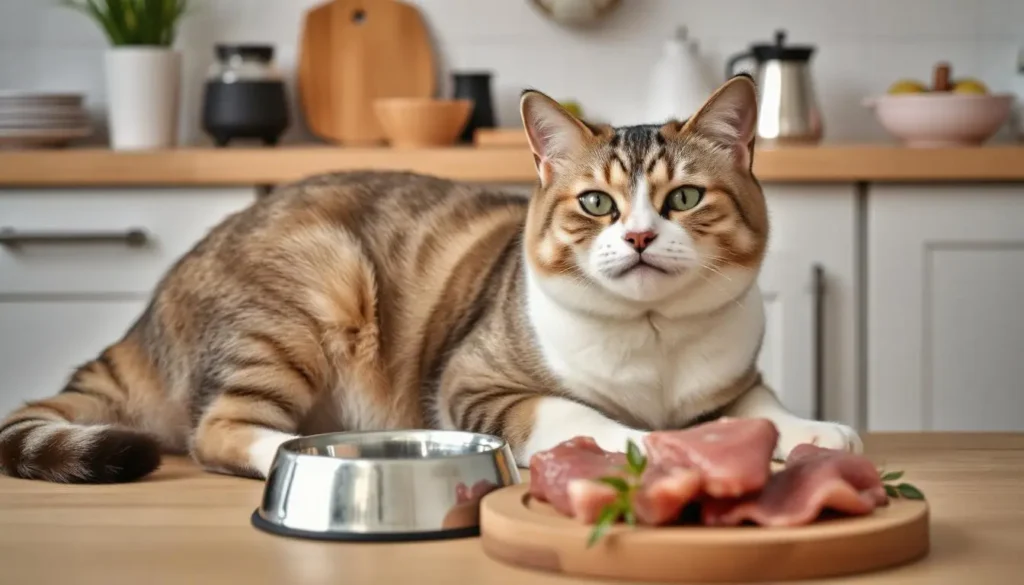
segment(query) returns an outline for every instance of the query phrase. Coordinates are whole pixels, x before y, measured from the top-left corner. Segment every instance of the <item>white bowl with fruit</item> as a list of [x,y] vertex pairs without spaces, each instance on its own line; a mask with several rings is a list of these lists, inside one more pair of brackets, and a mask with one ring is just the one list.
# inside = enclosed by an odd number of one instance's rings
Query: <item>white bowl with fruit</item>
[[1007,121],[1014,101],[1012,94],[991,94],[983,82],[972,78],[952,79],[949,64],[941,63],[935,67],[933,83],[930,87],[919,81],[910,79],[900,80],[890,86],[886,95],[868,99],[866,105],[873,108],[877,118],[885,130],[909,147],[956,147],[981,145],[994,136]]

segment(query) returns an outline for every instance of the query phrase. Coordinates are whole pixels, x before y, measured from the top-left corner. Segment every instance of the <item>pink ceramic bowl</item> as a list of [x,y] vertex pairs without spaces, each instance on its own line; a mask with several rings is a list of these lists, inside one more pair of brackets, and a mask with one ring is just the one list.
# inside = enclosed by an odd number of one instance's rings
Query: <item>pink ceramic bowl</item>
[[992,95],[943,93],[933,93],[885,95],[868,100],[866,104],[874,109],[877,118],[885,130],[911,147],[940,147],[980,145],[992,137],[1008,119],[1015,96],[1006,94]]

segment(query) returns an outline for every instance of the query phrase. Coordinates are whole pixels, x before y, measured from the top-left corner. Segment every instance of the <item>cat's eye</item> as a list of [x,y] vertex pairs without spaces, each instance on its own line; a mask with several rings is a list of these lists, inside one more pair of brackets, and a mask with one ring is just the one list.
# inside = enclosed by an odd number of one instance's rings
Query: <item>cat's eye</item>
[[616,208],[615,202],[609,194],[599,191],[588,191],[581,194],[577,197],[583,210],[587,213],[594,216],[604,216],[614,212]]
[[670,193],[665,203],[666,211],[686,211],[694,208],[702,200],[704,193],[704,189],[696,186],[683,186],[677,188]]

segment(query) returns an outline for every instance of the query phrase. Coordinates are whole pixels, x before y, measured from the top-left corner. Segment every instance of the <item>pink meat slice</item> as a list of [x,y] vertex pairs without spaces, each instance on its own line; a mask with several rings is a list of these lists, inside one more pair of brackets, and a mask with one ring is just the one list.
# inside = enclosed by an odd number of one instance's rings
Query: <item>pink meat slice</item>
[[634,498],[634,508],[639,523],[650,525],[661,525],[671,523],[678,519],[684,508],[699,497],[702,483],[700,475],[696,470],[684,468],[675,468],[665,469],[653,466],[646,470],[642,478],[641,485]]
[[625,453],[605,452],[592,438],[580,436],[567,440],[550,449],[534,454],[530,462],[530,492],[533,497],[551,504],[557,511],[568,516],[589,518],[596,517],[608,496],[614,499],[614,490],[591,481],[595,489],[576,494],[576,504],[570,499],[569,484],[576,480],[593,480],[605,476],[624,476],[622,469],[626,462]]
[[703,491],[714,498],[737,497],[758,491],[765,486],[771,474],[771,460],[779,435],[775,425],[766,419],[754,418],[722,418],[683,430],[651,432],[644,440],[649,461],[656,467],[663,469],[688,468],[697,470],[703,478]]
[[787,460],[785,469],[774,474],[760,493],[737,499],[715,499],[704,502],[702,509],[703,522],[708,525],[733,526],[749,521],[759,525],[777,527],[798,526],[813,523],[826,509],[849,515],[862,515],[870,513],[877,507],[889,503],[884,488],[874,464],[867,457],[842,451],[822,448],[812,445],[800,445],[793,450]]
[[[596,522],[603,508],[616,500],[617,492],[613,488],[596,480],[601,477],[627,477],[624,469],[626,458],[624,453],[603,451],[590,437],[577,437],[535,455],[531,460],[531,495],[550,504],[561,513],[587,523]],[[666,524],[675,520],[686,505],[695,499],[700,491],[701,482],[699,474],[694,470],[685,468],[663,469],[654,466],[645,470],[634,498],[633,507],[639,523],[650,525]]]

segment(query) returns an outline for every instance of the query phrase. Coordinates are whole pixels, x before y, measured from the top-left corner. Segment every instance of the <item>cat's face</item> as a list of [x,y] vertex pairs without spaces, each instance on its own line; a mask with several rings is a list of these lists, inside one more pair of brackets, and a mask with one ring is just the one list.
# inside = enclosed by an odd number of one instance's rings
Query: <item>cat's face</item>
[[542,184],[533,199],[527,229],[527,252],[535,274],[549,286],[569,295],[596,289],[617,300],[656,307],[666,303],[683,303],[682,295],[699,304],[731,301],[755,280],[767,243],[768,221],[763,194],[750,169],[757,104],[753,84],[746,76],[729,80],[687,123],[673,122],[658,126],[613,127],[588,125],[576,119],[543,94],[528,91],[522,98],[522,113]]

